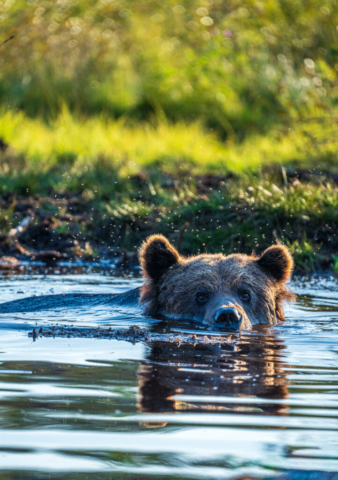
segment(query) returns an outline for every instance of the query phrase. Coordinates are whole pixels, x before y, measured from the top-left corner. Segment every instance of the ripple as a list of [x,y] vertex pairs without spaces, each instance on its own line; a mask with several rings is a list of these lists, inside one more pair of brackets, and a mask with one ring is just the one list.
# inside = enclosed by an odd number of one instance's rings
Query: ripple
[[[97,325],[129,327],[134,324],[149,326],[149,319],[134,311],[110,310],[99,306],[86,312],[80,310],[1,317],[0,376],[0,473],[31,479],[34,471],[53,478],[68,478],[75,474],[104,479],[118,475],[124,478],[230,478],[245,476],[252,478],[270,478],[284,470],[286,478],[297,478],[309,471],[318,472],[319,478],[330,478],[323,472],[338,472],[338,280],[329,276],[315,276],[308,278],[297,278],[290,286],[299,296],[295,304],[287,308],[287,321],[282,325],[233,334],[232,340],[235,348],[231,350],[217,346],[143,345],[110,340],[51,338],[41,338],[34,342],[27,335],[38,319],[39,324],[70,322],[85,326]],[[0,288],[3,301],[35,294],[68,292],[115,293],[140,285],[140,279],[95,274],[77,275],[23,275],[0,277]],[[189,323],[171,321],[170,331],[190,333],[197,327]],[[150,328],[164,328],[153,320]]]

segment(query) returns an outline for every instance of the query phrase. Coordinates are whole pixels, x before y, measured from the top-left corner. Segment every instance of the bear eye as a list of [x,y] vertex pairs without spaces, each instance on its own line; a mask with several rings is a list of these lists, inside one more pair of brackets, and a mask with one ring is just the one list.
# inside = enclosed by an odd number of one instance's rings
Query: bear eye
[[199,304],[203,304],[207,302],[209,298],[209,293],[206,291],[198,291],[196,295],[196,299]]
[[239,293],[240,298],[244,301],[247,302],[250,300],[251,296],[249,291],[247,290],[241,290]]

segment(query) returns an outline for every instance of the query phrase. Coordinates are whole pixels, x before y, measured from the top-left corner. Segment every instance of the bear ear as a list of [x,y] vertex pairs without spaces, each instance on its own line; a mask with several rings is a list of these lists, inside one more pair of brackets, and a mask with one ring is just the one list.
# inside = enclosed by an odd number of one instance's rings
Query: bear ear
[[163,235],[153,235],[148,237],[142,245],[139,251],[139,255],[142,271],[145,277],[154,281],[155,283],[159,281],[162,275],[172,266],[180,262],[180,256],[178,252]]
[[280,245],[276,245],[278,246],[273,246],[264,251],[260,258],[256,261],[258,265],[271,275],[276,281],[280,282],[284,282],[290,278],[292,272],[293,266],[293,260],[291,255],[289,251],[286,246]]

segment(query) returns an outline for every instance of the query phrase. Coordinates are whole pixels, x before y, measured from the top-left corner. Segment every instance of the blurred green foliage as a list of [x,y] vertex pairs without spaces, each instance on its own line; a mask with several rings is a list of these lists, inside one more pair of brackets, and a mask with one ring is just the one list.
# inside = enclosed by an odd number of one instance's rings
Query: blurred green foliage
[[104,112],[115,118],[125,115],[128,119],[145,120],[162,114],[171,121],[188,121],[200,119],[210,128],[215,128],[230,140],[241,140],[247,132],[265,132],[277,124],[286,124],[312,116],[334,116],[338,97],[338,5],[336,0],[181,0],[156,1],[152,0],[43,0],[1,0],[0,5],[1,42],[15,36],[0,47],[0,104],[7,109],[22,109],[30,116],[57,116],[65,105],[72,112],[90,115]]

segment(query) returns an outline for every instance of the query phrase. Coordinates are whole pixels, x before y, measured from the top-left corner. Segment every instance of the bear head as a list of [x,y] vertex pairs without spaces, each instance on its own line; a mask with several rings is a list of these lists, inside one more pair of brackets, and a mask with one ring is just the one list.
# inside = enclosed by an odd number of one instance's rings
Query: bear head
[[144,242],[139,251],[140,262],[145,279],[145,284],[141,289],[140,303],[144,305],[145,313],[150,315],[161,314],[171,317],[188,319],[226,329],[246,329],[258,324],[275,324],[280,320],[285,320],[282,301],[293,301],[295,296],[287,289],[286,282],[291,276],[293,265],[293,260],[287,248],[281,245],[272,246],[263,252],[261,256],[240,254],[233,254],[226,256],[222,254],[204,254],[187,258],[180,255],[163,235],[152,235]]

